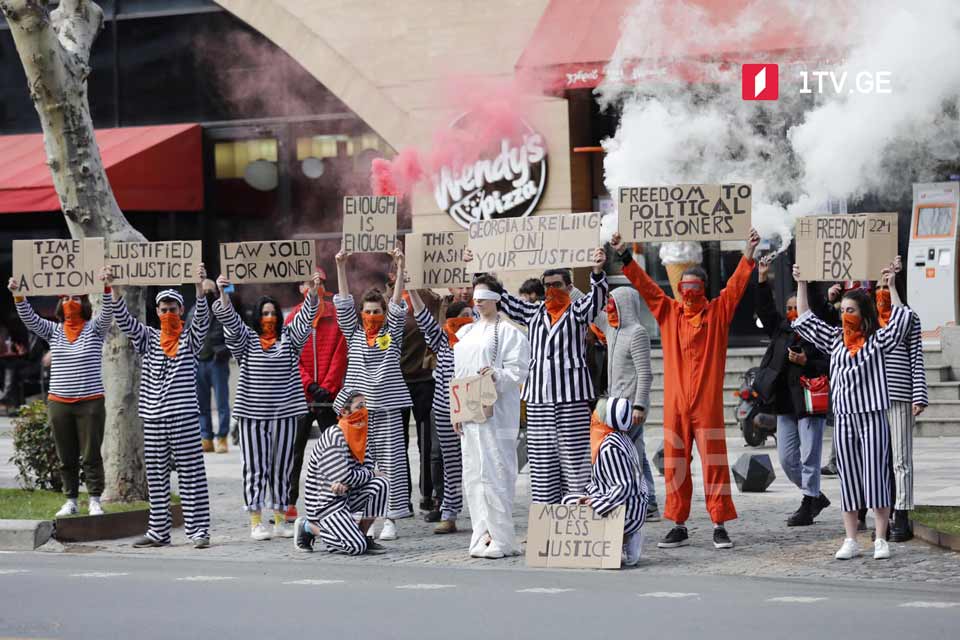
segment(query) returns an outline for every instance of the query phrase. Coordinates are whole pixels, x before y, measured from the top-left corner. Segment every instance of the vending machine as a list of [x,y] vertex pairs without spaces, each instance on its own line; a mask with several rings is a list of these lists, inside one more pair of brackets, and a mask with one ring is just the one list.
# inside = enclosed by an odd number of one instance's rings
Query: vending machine
[[942,327],[956,324],[960,310],[957,263],[958,253],[958,208],[960,204],[960,182],[913,184],[913,206],[908,253],[906,261],[908,302],[919,316],[925,340],[938,340]]

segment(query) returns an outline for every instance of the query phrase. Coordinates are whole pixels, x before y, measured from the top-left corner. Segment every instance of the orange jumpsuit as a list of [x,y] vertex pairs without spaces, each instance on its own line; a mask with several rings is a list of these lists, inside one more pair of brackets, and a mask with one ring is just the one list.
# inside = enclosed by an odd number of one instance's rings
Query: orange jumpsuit
[[671,298],[631,259],[625,266],[623,272],[647,303],[661,330],[664,373],[664,451],[666,495],[665,518],[678,523],[684,523],[689,516],[692,493],[690,466],[694,439],[700,454],[703,470],[706,507],[712,521],[718,523],[735,519],[737,515],[731,495],[723,412],[723,383],[730,321],[749,281],[755,262],[744,257],[718,297],[708,302],[703,310],[699,327],[684,317],[684,304]]

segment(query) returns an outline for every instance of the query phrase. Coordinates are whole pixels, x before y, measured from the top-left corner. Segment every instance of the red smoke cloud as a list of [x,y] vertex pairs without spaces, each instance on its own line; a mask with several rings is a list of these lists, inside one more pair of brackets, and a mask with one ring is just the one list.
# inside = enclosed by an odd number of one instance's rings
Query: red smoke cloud
[[405,148],[392,160],[377,158],[372,161],[371,170],[371,187],[375,195],[393,195],[402,197],[410,193],[416,185],[424,179],[425,175],[418,150],[412,148]]

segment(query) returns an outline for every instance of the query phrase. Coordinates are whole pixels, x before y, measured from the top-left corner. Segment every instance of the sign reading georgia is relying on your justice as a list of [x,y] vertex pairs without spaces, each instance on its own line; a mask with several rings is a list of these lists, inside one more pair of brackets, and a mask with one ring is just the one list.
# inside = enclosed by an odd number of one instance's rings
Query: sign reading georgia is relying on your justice
[[682,184],[669,186],[624,187],[619,189],[618,208],[618,227],[623,240],[629,242],[705,241],[726,240],[741,240],[746,237],[751,226],[752,186],[745,184]]
[[[529,216],[536,208],[545,190],[547,175],[547,149],[543,136],[525,123],[521,123],[522,134],[513,139],[503,138],[498,146],[476,159],[456,167],[444,166],[434,177],[434,194],[437,205],[465,229],[474,221]],[[456,128],[469,122],[472,114],[462,116],[451,125]]]
[[594,262],[594,252],[600,245],[600,214],[596,212],[535,216],[518,219],[507,219],[485,220],[472,223],[469,228],[468,245],[473,254],[473,261],[470,266],[471,272],[506,271],[549,268],[558,266],[571,267],[593,266]]

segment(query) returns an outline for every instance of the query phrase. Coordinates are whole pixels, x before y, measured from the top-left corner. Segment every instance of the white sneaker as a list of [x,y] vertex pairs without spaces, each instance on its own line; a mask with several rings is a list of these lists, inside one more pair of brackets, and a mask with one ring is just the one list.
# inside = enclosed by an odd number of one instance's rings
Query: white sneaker
[[396,526],[393,520],[385,518],[383,526],[378,537],[379,540],[384,541],[391,541],[397,539],[397,533]]
[[841,547],[835,554],[835,558],[839,560],[848,560],[861,555],[861,548],[855,539],[846,538]]
[[273,537],[286,538],[294,538],[294,528],[283,520],[278,522],[275,522],[273,528]]
[[623,564],[627,566],[635,566],[640,560],[642,551],[643,533],[642,529],[628,536],[623,546]]
[[95,499],[91,498],[89,502],[88,513],[91,516],[97,516],[105,514],[99,499]]
[[874,559],[889,559],[891,555],[889,546],[886,540],[882,538],[877,538],[874,543]]
[[78,507],[76,502],[68,499],[56,514],[56,517],[64,517],[74,515],[78,513]]
[[263,541],[271,539],[272,535],[268,526],[262,522],[251,528],[251,539],[258,541]]
[[494,541],[487,545],[485,551],[483,552],[482,557],[488,559],[501,559],[506,555],[500,545]]

